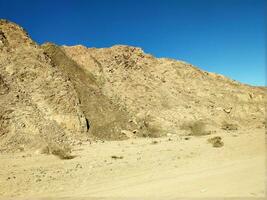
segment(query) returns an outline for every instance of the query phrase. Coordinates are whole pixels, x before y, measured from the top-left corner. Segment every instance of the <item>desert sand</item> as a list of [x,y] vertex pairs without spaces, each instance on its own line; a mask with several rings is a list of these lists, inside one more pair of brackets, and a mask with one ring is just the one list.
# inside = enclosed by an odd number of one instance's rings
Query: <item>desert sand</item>
[[77,144],[73,153],[76,157],[70,160],[62,160],[52,155],[46,155],[29,152],[25,152],[14,154],[4,154],[0,155],[1,166],[0,171],[0,194],[3,200],[13,196],[17,199],[36,199],[40,198],[51,199],[126,199],[173,199],[208,198],[215,199],[228,197],[241,199],[258,197],[264,199],[266,194],[265,135],[263,129],[247,130],[241,133],[216,134],[223,135],[224,146],[220,148],[215,148],[206,141],[211,136],[193,137],[172,135],[156,139],[148,138],[131,139],[124,141],[114,141]]

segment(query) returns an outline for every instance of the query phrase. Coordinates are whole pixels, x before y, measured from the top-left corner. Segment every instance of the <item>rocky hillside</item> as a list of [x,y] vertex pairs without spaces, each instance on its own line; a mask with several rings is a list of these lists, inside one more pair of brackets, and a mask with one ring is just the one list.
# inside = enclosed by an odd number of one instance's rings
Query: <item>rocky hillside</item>
[[205,130],[210,134],[220,129],[264,128],[264,109],[266,88],[248,86],[229,79],[221,75],[205,72],[185,62],[162,58],[159,59],[143,52],[140,48],[125,46],[114,46],[110,48],[87,48],[82,46],[60,47],[50,43],[38,46],[20,26],[2,19],[0,25],[0,150],[5,151],[29,148],[37,148],[41,145],[51,142],[62,143],[70,143],[74,140],[89,137],[105,139],[124,139],[137,136],[161,136],[169,133],[176,134],[183,134],[191,131],[200,123],[206,126]]
[[90,72],[84,69],[74,61],[66,55],[64,50],[59,47],[55,45],[50,43],[45,43],[42,47],[47,55],[51,58],[53,65],[61,69],[68,76],[70,80],[73,84],[79,98],[81,108],[87,119],[89,119],[89,124],[90,128],[89,131],[90,135],[98,138],[110,140],[111,139],[125,139],[131,135],[129,131],[130,129],[132,131],[138,128],[137,124],[128,122],[133,118],[123,108],[119,106],[107,97],[103,93],[95,76]]
[[254,87],[237,82],[220,75],[203,71],[187,63],[170,59],[162,58],[156,58],[143,52],[140,48],[125,46],[114,46],[110,48],[103,48],[99,49],[80,46],[75,46],[71,47],[63,46],[62,48],[70,58],[77,62],[83,69],[93,74],[102,90],[104,95],[134,116],[134,122],[142,122],[144,127],[148,128],[149,134],[156,135],[163,135],[167,133],[180,134],[184,129],[191,128],[200,122],[207,126],[207,132],[214,132],[218,129],[256,128],[264,125],[265,102],[266,88]]
[[86,118],[80,108],[79,103],[78,95],[68,77],[57,67],[51,65],[51,60],[45,55],[43,50],[34,42],[32,41],[24,30],[15,24],[1,19],[0,24],[0,144],[1,150],[9,150],[23,149],[27,147],[35,147],[51,141],[60,143],[69,139],[73,136],[81,134],[86,134],[87,130]]

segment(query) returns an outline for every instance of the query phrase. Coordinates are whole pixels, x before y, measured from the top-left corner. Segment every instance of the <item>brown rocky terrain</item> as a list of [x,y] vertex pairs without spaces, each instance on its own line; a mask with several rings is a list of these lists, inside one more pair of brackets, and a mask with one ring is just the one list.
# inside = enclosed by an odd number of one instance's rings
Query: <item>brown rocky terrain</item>
[[[108,48],[89,48],[82,46],[60,46],[50,43],[39,45],[32,40],[23,28],[14,23],[0,19],[0,163],[0,197],[22,197],[73,196],[113,197],[147,199],[164,198],[181,196],[222,197],[251,196],[263,197],[265,193],[264,178],[265,174],[264,159],[266,87],[256,87],[240,83],[220,75],[204,71],[186,62],[163,58],[156,58],[137,47],[118,45]],[[41,153],[58,155],[62,160]],[[73,149],[73,156],[64,154]],[[174,185],[182,187],[168,187]],[[125,186],[125,191],[120,189]]]
[[50,43],[42,45],[46,55],[47,55],[51,58],[52,64],[58,67],[65,72],[70,79],[74,86],[79,98],[80,104],[81,109],[89,121],[90,128],[89,130],[89,134],[97,137],[97,138],[109,140],[112,139],[126,139],[127,137],[125,130],[135,130],[137,127],[137,125],[129,122],[131,118],[129,114],[122,108],[115,103],[111,101],[108,97],[104,95],[95,76],[90,72],[86,71],[73,60],[67,56],[63,50],[59,47]]
[[66,141],[73,136],[87,133],[86,119],[80,108],[79,103],[78,95],[68,77],[58,68],[51,65],[51,60],[45,55],[43,50],[34,42],[30,39],[26,32],[20,27],[13,23],[2,20],[0,22],[1,45],[0,50],[0,77],[1,83],[0,114],[0,124],[1,136],[0,143],[1,151],[23,149],[29,147],[35,148],[44,143],[51,142],[61,142]]
[[139,48],[124,46],[114,46],[110,48],[97,49],[80,46],[69,47],[65,46],[62,48],[71,59],[75,60],[84,70],[93,74],[105,96],[128,112],[133,116],[133,122],[137,122],[141,123],[140,129],[144,128],[148,129],[148,134],[154,136],[163,135],[169,133],[178,135],[185,124],[194,124],[200,121],[207,126],[207,131],[213,132],[226,126],[235,126],[238,128],[255,127],[263,127],[264,119],[264,108],[266,88],[254,87],[237,82],[220,75],[203,71],[185,62],[162,58],[158,59],[148,54],[146,54]]
[[[162,58],[155,58],[151,55],[145,53],[139,48],[119,45],[108,48],[87,48],[81,45],[70,47],[66,46],[60,47],[50,43],[39,46],[33,42],[24,30],[16,24],[1,19],[1,74],[0,78],[1,88],[1,146],[5,149],[14,146],[30,144],[33,138],[55,137],[59,140],[65,140],[70,136],[86,135],[86,131],[92,136],[102,139],[123,139],[136,136],[150,136],[155,137],[170,134],[182,134],[201,123],[207,134],[213,133],[222,128],[229,128],[264,127],[264,108],[266,88],[249,86],[229,79],[223,76],[203,71],[185,62]],[[63,136],[66,139],[58,139]]]

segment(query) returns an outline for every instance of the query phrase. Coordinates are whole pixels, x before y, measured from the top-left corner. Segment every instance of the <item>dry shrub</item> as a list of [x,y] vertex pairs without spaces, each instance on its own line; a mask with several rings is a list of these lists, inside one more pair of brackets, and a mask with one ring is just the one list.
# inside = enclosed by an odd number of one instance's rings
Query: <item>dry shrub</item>
[[42,148],[41,152],[42,154],[46,154],[50,155],[51,154],[56,156],[60,158],[61,159],[72,159],[76,157],[72,155],[71,154],[71,148],[67,145],[60,145],[53,143],[49,143],[43,148]]
[[169,100],[170,99],[167,99],[164,95],[161,99],[161,104],[164,109],[168,109],[167,110],[172,108],[172,106]]
[[188,134],[194,136],[198,136],[209,135],[210,133],[210,131],[207,131],[205,127],[206,126],[205,123],[199,120],[197,120],[199,121],[189,122],[182,124],[181,129],[184,130],[190,131],[190,134]]
[[238,125],[236,124],[225,122],[223,122],[222,125],[222,127],[221,127],[223,130],[232,131],[238,130]]
[[217,136],[215,137],[209,138],[207,141],[212,144],[213,147],[218,148],[223,146],[224,144],[221,137]]
[[161,129],[155,126],[148,126],[147,128],[147,132],[142,135],[146,137],[157,138],[163,136],[162,131]]
[[158,144],[158,141],[152,141],[151,144]]
[[9,130],[8,129],[10,121],[10,117],[7,115],[6,114],[6,113],[2,107],[0,107],[0,137],[8,133]]
[[146,137],[157,138],[165,135],[165,133],[160,123],[156,121],[153,117],[149,116],[146,116],[144,120],[144,127],[146,128],[146,132],[143,133],[143,136]]

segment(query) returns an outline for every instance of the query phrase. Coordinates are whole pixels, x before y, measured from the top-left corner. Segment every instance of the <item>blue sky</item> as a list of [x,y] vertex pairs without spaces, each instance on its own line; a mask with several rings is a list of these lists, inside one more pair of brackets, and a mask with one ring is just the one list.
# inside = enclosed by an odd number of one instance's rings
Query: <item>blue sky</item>
[[25,28],[33,39],[39,43],[50,41],[60,45],[69,45],[82,44],[88,47],[107,47],[117,44],[124,44],[142,47],[144,51],[158,57],[167,57],[187,61],[205,70],[222,74],[235,80],[254,85],[265,85],[265,28],[266,24],[265,20],[266,0],[260,0],[94,0],[0,0],[0,17],[16,22]]

